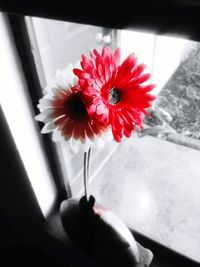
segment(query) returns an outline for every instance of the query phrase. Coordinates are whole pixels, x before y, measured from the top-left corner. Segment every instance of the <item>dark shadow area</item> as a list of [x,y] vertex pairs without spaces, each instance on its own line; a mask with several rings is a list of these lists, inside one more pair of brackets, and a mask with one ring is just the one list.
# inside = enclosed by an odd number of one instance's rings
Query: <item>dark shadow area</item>
[[43,251],[37,247],[31,246],[21,246],[17,247],[15,246],[11,246],[7,248],[4,248],[0,253],[0,263],[2,267],[11,266],[19,266],[23,267],[27,266],[32,267],[32,266],[45,267],[57,267],[61,266],[58,262]]
[[20,2],[12,0],[3,0],[0,5],[0,10],[11,13],[55,19],[102,26],[121,29],[124,28],[134,28],[141,29],[162,34],[168,33],[172,34],[185,35],[194,40],[200,40],[200,33],[198,27],[200,7],[199,1],[194,1],[184,0],[180,1],[176,0],[171,1],[147,0],[128,0],[120,4],[114,3],[108,7],[107,1],[103,1],[95,7],[93,2],[85,1],[77,3],[71,2],[70,7],[66,6],[66,2],[60,2],[56,6],[54,2],[44,1],[20,1]]

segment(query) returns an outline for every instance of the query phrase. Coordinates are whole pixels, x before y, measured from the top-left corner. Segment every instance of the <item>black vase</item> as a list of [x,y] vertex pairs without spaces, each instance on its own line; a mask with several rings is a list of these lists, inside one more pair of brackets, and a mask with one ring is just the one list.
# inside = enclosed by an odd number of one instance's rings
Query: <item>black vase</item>
[[135,239],[129,229],[116,214],[96,203],[94,197],[90,196],[88,202],[84,196],[80,200],[73,198],[63,201],[60,208],[62,224],[66,232],[74,244],[95,261],[105,266],[114,267],[130,267],[149,266],[153,258],[152,252],[139,244]]

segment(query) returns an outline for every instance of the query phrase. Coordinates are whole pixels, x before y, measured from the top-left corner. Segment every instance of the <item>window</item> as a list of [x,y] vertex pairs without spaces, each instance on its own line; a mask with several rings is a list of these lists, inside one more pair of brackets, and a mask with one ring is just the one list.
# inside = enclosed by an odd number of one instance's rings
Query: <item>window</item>
[[[111,144],[100,152],[94,150],[92,154],[91,171],[91,192],[100,203],[111,209],[123,219],[129,227],[166,246],[199,262],[200,238],[198,234],[200,229],[199,210],[200,201],[199,196],[200,187],[199,148],[199,103],[200,96],[199,85],[199,43],[174,37],[162,36],[142,32],[106,29],[94,26],[43,19],[26,17],[26,20],[42,89],[46,86],[49,79],[54,76],[56,69],[62,68],[69,62],[73,62],[80,58],[81,53],[87,53],[95,47],[100,49],[104,44],[115,48],[120,45],[122,49],[122,61],[129,52],[135,51],[141,61],[146,63],[152,75],[152,82],[157,84],[154,94],[158,97],[150,112],[153,116],[145,120],[145,129],[141,132],[135,134],[121,145]],[[83,155],[72,155],[67,147],[65,149],[58,144],[56,148],[61,165],[66,187],[70,187],[72,196],[77,197],[82,194],[83,183],[82,178]]]
[[[115,49],[117,42],[117,35],[116,31],[99,27],[59,21],[44,19],[27,17],[26,19],[29,32],[33,47],[33,51],[35,58],[41,83],[43,88],[47,85],[49,80],[54,77],[56,70],[64,68],[69,62],[74,63],[80,58],[82,53],[88,54],[94,48],[100,49],[104,45],[108,45]],[[68,146],[64,147],[59,144],[56,144],[58,155],[60,159],[64,178],[66,185],[69,183],[71,192],[73,196],[77,196],[83,190],[83,178],[82,180],[83,172],[83,154],[72,154]],[[98,172],[105,162],[104,158],[109,156],[117,145],[113,144],[109,144],[108,148],[100,153],[97,150],[93,149],[92,154],[91,179],[94,175],[94,173]],[[77,43],[82,45],[80,47]]]
[[152,76],[152,82],[158,84],[153,93],[158,97],[149,111],[152,116],[146,118],[144,130],[123,143],[111,157],[105,169],[98,174],[92,185],[92,192],[102,204],[112,209],[123,218],[126,223],[135,230],[166,246],[199,262],[200,237],[198,233],[199,226],[200,184],[199,180],[200,174],[199,162],[200,152],[200,123],[199,108],[200,102],[199,71],[200,43],[189,40],[165,36],[157,36],[147,33],[128,31],[121,31],[121,46],[125,55],[132,51],[139,55],[142,61],[148,63]]

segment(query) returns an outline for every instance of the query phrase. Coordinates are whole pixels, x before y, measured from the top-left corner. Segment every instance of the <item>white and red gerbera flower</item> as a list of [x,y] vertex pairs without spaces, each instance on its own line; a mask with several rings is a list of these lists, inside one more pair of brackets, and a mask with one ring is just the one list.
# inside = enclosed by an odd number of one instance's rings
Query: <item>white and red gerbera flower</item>
[[144,64],[137,64],[137,59],[133,53],[128,56],[120,66],[120,49],[118,49],[112,54],[110,48],[103,48],[101,55],[95,48],[89,59],[82,54],[82,61],[75,69],[71,63],[63,71],[58,71],[55,77],[46,88],[45,94],[40,100],[38,106],[41,113],[34,118],[45,123],[41,133],[46,133],[53,132],[52,138],[55,141],[61,140],[65,142],[68,140],[73,151],[77,152],[80,148],[87,152],[92,143],[98,147],[102,147],[105,140],[110,139],[111,130],[115,141],[120,142],[124,137],[130,137],[136,126],[143,127],[143,118],[148,114],[146,109],[150,107],[155,97],[149,93],[156,85],[144,83],[150,78],[150,73],[143,73],[145,66]]
[[95,48],[88,59],[85,55],[82,55],[81,68],[75,68],[73,73],[79,77],[78,82],[84,96],[84,100],[87,106],[88,115],[94,120],[111,126],[112,131],[115,141],[120,142],[124,136],[130,137],[136,125],[143,129],[143,120],[146,114],[148,115],[146,109],[150,107],[155,97],[149,93],[156,85],[144,83],[150,78],[150,73],[143,73],[146,66],[143,64],[137,64],[137,59],[133,53],[126,58],[120,66],[120,49],[117,49],[113,55],[110,48],[103,48],[101,55]]
[[[73,67],[70,63],[64,70],[57,72],[56,76],[47,87],[44,96],[40,100],[38,106],[41,113],[35,117],[36,120],[44,122],[45,124],[41,132],[44,133],[48,133],[53,132],[52,140],[56,141],[60,140],[65,141],[69,141],[71,146],[70,147],[74,152],[78,152],[80,147],[85,151],[87,151],[93,142],[97,141],[98,137],[105,133],[107,129],[106,125],[102,125],[102,123],[98,121],[91,119],[87,111],[83,97],[82,91],[78,85],[77,81],[77,77],[73,73]],[[103,144],[101,140],[100,145]]]

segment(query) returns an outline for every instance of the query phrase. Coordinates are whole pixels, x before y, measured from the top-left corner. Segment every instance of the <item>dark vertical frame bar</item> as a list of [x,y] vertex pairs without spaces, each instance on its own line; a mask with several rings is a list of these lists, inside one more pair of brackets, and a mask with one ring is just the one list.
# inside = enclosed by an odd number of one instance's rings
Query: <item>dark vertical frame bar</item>
[[[0,190],[0,212],[6,215],[5,218],[12,218],[12,223],[14,226],[13,222],[14,218],[22,220],[33,223],[37,223],[44,222],[44,218],[34,193],[30,182],[27,176],[26,170],[20,157],[14,140],[11,133],[4,114],[2,109],[0,106],[0,126],[1,132],[0,145],[1,149],[0,158],[1,165]],[[0,227],[2,222],[4,219],[3,215],[0,220]]]
[[[30,41],[28,31],[26,26],[25,17],[11,14],[8,14],[7,16],[10,27],[16,47],[21,63],[25,78],[27,83],[28,93],[31,99],[33,108],[35,115],[39,112],[37,105],[39,100],[42,96],[42,90],[38,75]],[[56,185],[57,191],[57,205],[59,206],[61,201],[67,198],[67,194],[63,178],[62,176],[60,163],[57,156],[55,147],[53,145],[49,135],[41,135],[48,162]],[[42,123],[39,123],[40,129],[43,127]]]

